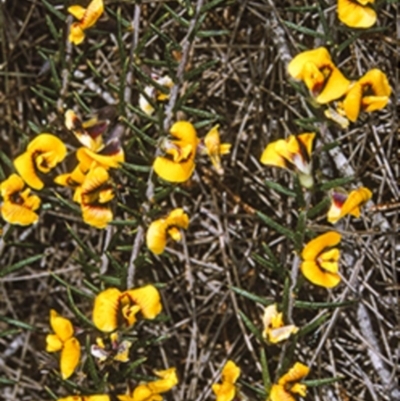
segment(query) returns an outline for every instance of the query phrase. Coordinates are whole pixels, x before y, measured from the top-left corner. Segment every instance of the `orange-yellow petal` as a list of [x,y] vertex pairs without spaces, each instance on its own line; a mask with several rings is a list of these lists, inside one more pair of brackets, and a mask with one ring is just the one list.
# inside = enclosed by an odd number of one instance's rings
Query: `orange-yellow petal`
[[192,145],[195,150],[199,142],[197,135],[196,129],[194,127],[190,122],[186,121],[178,121],[172,125],[169,132],[172,136]]
[[69,7],[68,7],[67,11],[77,19],[80,20],[82,19],[86,10],[85,8],[79,5],[73,5]]
[[290,383],[299,381],[308,375],[310,368],[303,364],[299,362],[296,362],[290,370],[279,379],[278,384],[283,385]]
[[44,133],[34,138],[29,144],[26,151],[14,160],[14,166],[24,181],[33,188],[39,190],[43,188],[44,184],[42,180],[37,175],[37,170],[43,173],[47,173],[65,158],[67,151],[66,147],[62,141],[52,134]]
[[102,229],[106,228],[109,223],[113,220],[113,213],[111,209],[105,206],[101,206],[89,204],[85,205],[81,205],[82,213],[82,218],[85,223],[89,225],[98,229]]
[[327,288],[332,288],[336,286],[340,283],[341,279],[339,275],[335,273],[331,273],[327,271],[322,270],[315,261],[303,261],[301,264],[301,270],[304,276],[311,282],[316,285],[321,286]]
[[172,210],[166,219],[168,226],[175,226],[180,228],[187,229],[189,225],[189,218],[182,208],[177,208],[173,210]]
[[50,325],[55,334],[59,337],[62,342],[64,343],[73,336],[74,331],[73,326],[70,320],[61,316],[54,309],[50,309]]
[[341,239],[341,235],[339,233],[332,231],[323,234],[315,238],[306,244],[303,250],[301,255],[304,260],[310,261],[314,261],[323,250],[329,247],[333,247],[339,243]]
[[155,254],[161,254],[164,250],[166,245],[167,239],[167,230],[168,226],[165,219],[158,219],[160,220],[153,221],[150,225],[147,231],[146,236],[146,244],[149,250]]
[[[16,204],[9,201],[5,201],[0,207],[1,214],[3,219],[8,223],[23,226],[34,224],[38,222],[39,216],[35,212],[30,209],[25,207],[26,206]],[[35,196],[35,198],[40,205],[40,199]]]
[[46,351],[49,352],[56,352],[61,350],[63,346],[63,342],[60,339],[56,334],[50,334],[46,336]]
[[[376,23],[377,16],[375,10],[367,6],[360,1],[354,0],[338,0],[338,7],[337,9],[339,20],[346,25],[353,28],[368,28]],[[362,2],[367,3],[369,2]]]
[[118,147],[112,153],[106,154],[102,154],[108,150],[104,147],[100,153],[96,153],[87,148],[79,148],[77,151],[77,158],[80,163],[83,163],[84,166],[90,166],[96,164],[106,169],[111,168],[120,168],[122,163],[125,161],[124,153],[122,148]]
[[350,81],[344,77],[344,76],[336,66],[333,66],[330,73],[329,77],[325,81],[325,85],[315,100],[321,104],[325,104],[339,98],[345,94],[350,84]]
[[149,319],[153,319],[162,311],[162,306],[159,292],[154,286],[150,285],[145,286],[137,289],[129,290],[124,293],[128,295],[134,303],[140,307],[140,310],[144,318]]
[[69,378],[74,372],[76,368],[79,363],[81,351],[79,342],[74,336],[65,342],[63,347],[61,351],[60,362],[60,369],[62,377],[65,380]]
[[0,183],[0,191],[1,195],[5,200],[9,200],[11,196],[18,192],[22,191],[25,185],[23,180],[16,174],[11,174],[6,180]]
[[157,394],[166,392],[172,389],[176,385],[178,384],[178,379],[176,373],[176,368],[169,368],[169,369],[153,372],[162,379],[147,383],[148,387],[152,392]]
[[120,303],[120,298],[123,294],[116,288],[110,288],[103,291],[98,294],[95,299],[92,317],[93,322],[97,329],[104,332],[111,332],[117,329],[118,325],[118,318]]
[[224,382],[220,384],[216,383],[212,385],[212,389],[214,393],[216,396],[216,401],[232,401],[234,398],[236,394],[236,388],[234,384],[228,382]]
[[273,384],[269,395],[268,401],[296,401],[296,399],[287,391],[283,385],[275,384]]
[[228,360],[225,365],[223,369],[221,374],[223,383],[224,382],[228,382],[234,384],[237,380],[240,375],[241,371],[241,370],[233,361],[229,360]]
[[195,164],[193,156],[191,156],[183,162],[177,163],[165,157],[158,156],[154,161],[153,166],[154,170],[159,177],[166,181],[170,182],[181,183],[187,181],[191,176],[195,168]]

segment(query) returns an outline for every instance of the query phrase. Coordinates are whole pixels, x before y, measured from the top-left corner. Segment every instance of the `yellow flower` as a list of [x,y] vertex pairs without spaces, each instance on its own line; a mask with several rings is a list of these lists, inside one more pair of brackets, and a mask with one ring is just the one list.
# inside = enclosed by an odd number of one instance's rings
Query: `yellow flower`
[[283,318],[283,314],[278,312],[276,303],[268,306],[264,309],[263,322],[264,328],[263,333],[263,337],[269,342],[274,344],[287,339],[292,334],[296,333],[299,329],[294,325],[284,325]]
[[189,218],[182,208],[176,208],[167,217],[153,221],[148,228],[146,236],[146,243],[149,250],[155,254],[160,254],[164,251],[167,241],[168,235],[172,237],[176,241],[181,241],[181,235],[179,228],[187,229],[189,224]]
[[50,312],[50,324],[55,334],[51,334],[47,335],[46,340],[47,345],[45,350],[48,352],[54,352],[61,351],[60,362],[60,369],[62,377],[64,380],[69,378],[75,370],[79,362],[80,356],[80,345],[77,339],[73,336],[74,332],[72,324],[69,320],[59,315],[53,308]]
[[313,184],[312,171],[311,157],[313,142],[315,135],[314,133],[306,133],[296,136],[292,135],[285,139],[278,140],[269,144],[265,149],[260,159],[262,164],[285,168],[297,172],[300,181],[303,186],[307,188],[311,188]]
[[236,388],[235,384],[241,372],[240,368],[232,361],[228,360],[223,369],[221,374],[222,378],[222,383],[216,383],[212,385],[212,389],[216,397],[216,401],[229,401],[233,400],[236,394]]
[[[145,95],[141,94],[139,96],[139,106],[142,111],[148,115],[152,115],[154,112],[154,108],[148,100],[149,98],[155,101],[163,101],[169,99],[169,94],[164,93],[156,88],[154,85],[149,85],[144,88]],[[156,74],[152,73],[151,78],[155,83],[167,89],[170,89],[175,85],[169,76],[165,76],[161,77]]]
[[199,142],[195,128],[190,122],[184,121],[174,123],[170,130],[170,134],[178,140],[165,140],[162,147],[165,152],[166,156],[159,156],[154,160],[153,167],[157,175],[166,181],[179,183],[184,182],[189,179],[193,172],[195,167],[195,162],[196,150]]
[[83,122],[81,120],[75,113],[73,110],[70,109],[65,112],[65,125],[68,130],[72,131],[81,144],[85,147],[89,149],[94,152],[98,152],[104,147],[103,138],[104,133],[108,127],[109,123],[107,120],[98,120],[97,118],[93,118],[87,121]]
[[72,24],[70,29],[69,40],[72,44],[79,45],[84,39],[85,35],[84,31],[94,25],[100,17],[104,11],[103,0],[92,0],[89,4],[87,8],[85,8],[79,5],[73,5],[68,8],[68,12],[80,21]]
[[227,154],[230,152],[231,144],[226,143],[220,144],[220,137],[218,129],[220,125],[216,125],[208,132],[204,139],[204,148],[201,152],[208,155],[214,167],[218,174],[223,175],[224,171],[221,165],[221,155]]
[[358,218],[360,217],[360,207],[368,201],[372,197],[372,193],[367,187],[362,187],[352,191],[348,194],[340,191],[336,191],[332,192],[332,203],[327,215],[327,220],[331,223],[335,223],[348,214]]
[[311,92],[317,102],[323,104],[339,98],[345,94],[348,88],[350,83],[343,75],[333,62],[326,48],[323,47],[312,50],[304,51],[296,56],[288,65],[288,71],[291,76],[298,80],[302,80]]
[[353,28],[368,28],[375,24],[377,17],[376,13],[374,9],[368,6],[368,4],[374,4],[375,0],[338,0],[338,7],[337,9],[339,20],[346,25]]
[[134,390],[131,395],[121,395],[117,396],[120,401],[161,401],[162,397],[160,394],[168,391],[178,384],[178,380],[175,368],[171,368],[166,370],[158,371],[154,372],[156,376],[160,377],[160,380],[155,381],[143,384],[139,384]]
[[17,171],[25,182],[31,187],[37,190],[41,190],[44,185],[43,181],[38,177],[37,172],[46,174],[65,158],[67,151],[64,143],[52,134],[42,133],[32,140],[29,144],[26,151],[14,160],[14,165]]
[[387,105],[391,91],[386,75],[380,69],[372,69],[356,82],[351,85],[343,101],[340,105],[339,113],[343,108],[342,112],[350,121],[355,122],[357,119],[361,111],[370,112],[382,109]]
[[107,332],[111,332],[115,330],[122,324],[129,328],[137,321],[136,314],[140,311],[145,319],[153,319],[161,312],[162,307],[158,290],[153,285],[148,285],[143,287],[122,292],[116,288],[110,288],[100,293],[96,296],[94,306],[92,318],[95,325],[100,331]]
[[303,397],[307,396],[306,395],[307,389],[305,384],[297,383],[301,380],[308,375],[310,369],[306,366],[298,362],[296,362],[292,368],[284,375],[279,379],[278,384],[273,384],[269,396],[268,401],[296,401],[294,395],[298,394]]
[[38,196],[30,194],[30,189],[28,188],[23,191],[25,185],[23,180],[16,174],[12,174],[8,179],[0,183],[0,193],[3,198],[3,202],[0,207],[1,215],[5,221],[11,224],[15,224],[24,226],[36,223],[38,220],[38,216],[35,212],[40,206],[41,201]]
[[339,243],[341,239],[341,235],[335,232],[331,231],[317,237],[306,244],[301,254],[303,261],[301,264],[301,271],[306,278],[314,284],[322,287],[329,288],[335,287],[341,280],[340,276],[338,273],[339,268],[338,263],[340,255],[339,249],[333,247]]
[[79,395],[69,396],[62,398],[61,398],[56,401],[110,401],[110,396],[108,395],[102,394],[104,395],[97,395],[81,396]]
[[86,175],[82,184],[75,189],[74,200],[81,205],[82,215],[84,222],[94,227],[101,229],[105,228],[110,221],[112,220],[113,216],[112,210],[108,204],[114,197],[114,192],[109,180],[109,175],[106,169],[102,167],[93,167]]

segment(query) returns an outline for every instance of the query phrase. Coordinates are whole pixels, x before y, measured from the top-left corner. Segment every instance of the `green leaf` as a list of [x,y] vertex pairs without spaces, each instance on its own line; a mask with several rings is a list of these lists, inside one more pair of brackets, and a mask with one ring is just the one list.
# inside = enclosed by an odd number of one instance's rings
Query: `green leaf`
[[12,325],[20,328],[26,330],[32,331],[36,331],[36,328],[33,326],[24,322],[17,320],[9,318],[5,316],[0,315],[0,321],[2,321],[10,325]]
[[293,242],[295,242],[295,235],[293,231],[281,225],[275,221],[273,219],[258,211],[256,213],[261,220],[268,225],[268,226],[284,236],[289,239]]
[[72,295],[71,287],[67,287],[67,294],[70,306],[72,310],[77,317],[79,319],[83,322],[90,327],[95,328],[95,327],[92,321],[85,316],[79,309],[76,305]]
[[261,304],[265,306],[271,305],[271,304],[275,302],[273,300],[269,300],[264,297],[258,296],[240,288],[231,285],[230,289],[239,295],[240,295],[250,300]]
[[307,218],[312,219],[320,214],[328,208],[331,202],[330,198],[329,197],[325,197],[324,199],[315,206],[308,210],[307,214]]
[[262,343],[264,342],[262,335],[260,331],[253,323],[243,312],[239,310],[239,314],[242,320],[246,326],[257,339]]
[[305,27],[302,25],[298,25],[289,21],[282,20],[283,23],[289,28],[302,33],[313,37],[322,39],[326,39],[326,38],[325,34],[321,33]]
[[0,277],[5,277],[5,276],[26,266],[32,264],[37,261],[43,259],[44,254],[39,254],[25,259],[14,264],[10,266],[7,266],[1,270],[0,271]]
[[324,313],[318,318],[313,320],[306,325],[300,328],[300,329],[297,334],[298,337],[302,337],[318,328],[320,326],[327,320],[331,317],[329,313]]
[[352,176],[348,177],[345,177],[337,179],[332,180],[322,184],[319,188],[322,191],[327,191],[333,188],[334,188],[346,185],[354,181],[354,177]]
[[265,180],[264,183],[267,187],[276,191],[279,193],[292,197],[296,197],[296,193],[293,191],[275,182],[267,180]]
[[321,309],[332,308],[345,307],[354,305],[358,303],[359,302],[355,300],[351,300],[342,302],[312,302],[306,301],[296,300],[294,304],[294,307],[301,309]]
[[133,362],[129,364],[127,369],[126,370],[123,374],[123,378],[125,378],[129,377],[132,372],[133,371],[147,360],[147,358],[146,357],[142,357]]
[[308,387],[316,387],[326,385],[328,385],[339,381],[345,379],[345,377],[343,376],[338,376],[336,377],[323,379],[311,380],[303,380],[302,383],[306,385]]
[[262,375],[263,383],[266,393],[270,393],[271,383],[271,379],[269,371],[267,358],[265,350],[265,348],[262,348],[260,352],[260,360],[262,368]]

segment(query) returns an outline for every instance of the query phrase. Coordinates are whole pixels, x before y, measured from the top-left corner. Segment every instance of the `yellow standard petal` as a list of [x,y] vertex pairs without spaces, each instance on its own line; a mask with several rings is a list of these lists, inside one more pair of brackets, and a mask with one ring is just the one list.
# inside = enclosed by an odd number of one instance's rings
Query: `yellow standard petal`
[[92,317],[93,322],[97,329],[104,332],[111,332],[117,329],[118,325],[118,318],[120,303],[120,298],[122,295],[121,291],[116,288],[110,288],[103,291],[98,294],[95,299]]
[[56,334],[50,334],[46,336],[46,351],[49,352],[56,352],[61,350],[63,346],[63,342],[60,339]]
[[231,360],[228,360],[225,365],[223,369],[221,374],[223,383],[224,382],[228,382],[233,384],[236,383],[236,382],[240,375],[241,371],[239,367]]
[[307,366],[299,362],[296,362],[292,368],[285,374],[279,379],[278,384],[283,385],[285,385],[289,383],[297,382],[301,380],[308,375],[308,374],[310,370]]
[[81,351],[79,342],[74,336],[65,342],[63,347],[61,351],[60,362],[60,369],[62,377],[65,380],[69,378],[74,372],[76,368],[79,363]]
[[45,174],[47,173],[65,158],[67,152],[66,147],[63,142],[53,135],[48,133],[44,133],[39,135],[29,143],[26,151],[14,160],[14,166],[24,181],[31,187],[38,190],[42,189],[44,185],[43,181],[37,175],[38,171]]
[[142,314],[144,318],[149,319],[154,319],[162,310],[162,306],[159,292],[153,285],[148,285],[143,287],[136,289],[126,291],[124,294],[127,294],[134,304],[138,305]]
[[273,384],[269,395],[268,401],[296,401],[296,399],[287,391],[286,390],[284,386],[276,384]]
[[374,9],[366,5],[368,3],[373,3],[374,0],[367,1],[347,0],[338,0],[338,6],[337,11],[339,20],[344,24],[350,27],[355,28],[368,28],[375,24],[377,17],[376,13]]
[[322,252],[324,250],[329,247],[333,247],[339,243],[341,239],[341,235],[339,233],[332,231],[323,234],[315,238],[306,244],[302,252],[302,256],[303,260],[315,260]]
[[52,329],[59,338],[64,344],[68,339],[72,338],[74,331],[73,326],[70,320],[61,316],[54,309],[50,309],[50,325]]

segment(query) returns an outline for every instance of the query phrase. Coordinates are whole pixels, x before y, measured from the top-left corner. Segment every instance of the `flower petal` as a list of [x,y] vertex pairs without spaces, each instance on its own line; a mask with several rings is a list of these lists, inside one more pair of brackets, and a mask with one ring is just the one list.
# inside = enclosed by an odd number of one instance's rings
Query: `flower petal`
[[162,308],[159,291],[152,285],[146,285],[146,286],[139,288],[127,291],[123,294],[126,294],[130,297],[132,301],[140,307],[140,310],[144,318],[149,319],[153,319],[161,312]]
[[284,375],[279,379],[278,383],[281,385],[285,385],[285,384],[299,381],[308,375],[310,368],[303,364],[299,362],[296,362],[292,368]]
[[60,369],[62,377],[65,380],[69,378],[74,372],[79,362],[81,353],[79,341],[74,337],[72,337],[65,342],[63,348],[61,352],[60,361]]
[[321,286],[325,288],[332,288],[336,286],[340,283],[341,279],[339,275],[334,273],[330,273],[321,269],[315,261],[305,261],[301,263],[301,270],[304,276],[311,282],[316,285]]
[[117,329],[118,325],[118,318],[120,303],[120,298],[122,295],[121,291],[116,288],[110,288],[103,291],[98,294],[95,299],[92,317],[93,322],[97,329],[104,332],[111,332]]
[[147,384],[148,387],[152,392],[157,394],[166,392],[172,389],[176,385],[178,384],[178,379],[176,373],[176,368],[170,368],[168,369],[154,372],[157,376],[161,378],[161,380],[154,381]]
[[309,260],[314,261],[322,251],[326,248],[334,246],[338,244],[341,240],[341,236],[338,232],[330,231],[315,238],[306,244],[302,252],[302,256],[303,260]]
[[161,254],[164,250],[166,245],[167,239],[167,231],[168,225],[164,218],[159,220],[153,221],[150,225],[147,231],[146,236],[146,244],[149,250],[155,254]]
[[289,393],[288,393],[283,385],[275,384],[273,384],[271,388],[271,389],[268,400],[271,401],[296,401],[296,399]]
[[241,371],[241,370],[233,361],[229,360],[228,360],[225,365],[221,373],[223,382],[228,382],[234,384],[237,380],[240,375]]
[[370,7],[359,4],[362,1],[352,0],[338,0],[338,17],[341,22],[350,27],[355,28],[368,28],[376,23],[377,16],[375,11]]
[[49,352],[56,352],[61,350],[63,346],[63,342],[60,339],[56,334],[50,334],[46,336],[46,351]]
[[74,331],[73,326],[70,320],[61,316],[54,309],[50,309],[50,325],[53,330],[63,343],[64,343],[73,336]]

